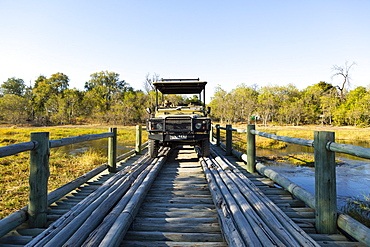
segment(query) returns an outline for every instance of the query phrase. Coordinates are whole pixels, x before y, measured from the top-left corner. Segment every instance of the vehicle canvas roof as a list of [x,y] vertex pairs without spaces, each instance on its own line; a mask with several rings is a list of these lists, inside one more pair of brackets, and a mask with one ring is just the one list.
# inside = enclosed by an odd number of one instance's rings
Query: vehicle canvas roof
[[162,81],[153,82],[155,89],[160,91],[161,93],[166,94],[199,94],[204,90],[207,83],[206,81],[200,81],[196,79],[162,79]]

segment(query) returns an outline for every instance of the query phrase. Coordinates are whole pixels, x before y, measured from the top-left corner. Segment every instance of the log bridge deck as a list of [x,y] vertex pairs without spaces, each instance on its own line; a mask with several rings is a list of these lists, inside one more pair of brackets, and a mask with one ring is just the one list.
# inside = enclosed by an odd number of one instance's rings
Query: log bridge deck
[[102,173],[52,204],[47,212],[48,228],[29,229],[26,222],[0,239],[0,246],[164,246],[366,246],[358,242],[353,242],[341,234],[317,234],[314,226],[315,212],[271,180],[258,174],[251,174],[246,172],[244,163],[231,156],[223,157],[223,151],[217,147],[212,147],[212,158],[199,158],[194,148],[185,146],[171,151],[163,149],[160,158],[152,160],[146,155],[136,155],[121,163],[117,173]]

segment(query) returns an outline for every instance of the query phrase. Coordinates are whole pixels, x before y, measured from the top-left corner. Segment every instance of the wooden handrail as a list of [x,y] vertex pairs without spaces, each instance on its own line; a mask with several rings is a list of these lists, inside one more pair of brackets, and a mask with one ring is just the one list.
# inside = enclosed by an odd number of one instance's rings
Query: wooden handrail
[[[370,241],[367,236],[370,232],[370,230],[347,215],[340,214],[337,220],[336,196],[337,198],[335,184],[336,179],[335,168],[335,152],[345,153],[363,158],[370,159],[370,148],[366,148],[352,145],[336,143],[334,141],[334,132],[315,131],[315,140],[311,140],[281,136],[276,135],[255,130],[253,125],[248,125],[248,129],[234,129],[229,125],[225,128],[218,125],[213,125],[216,129],[216,142],[227,150],[232,150],[232,153],[247,163],[248,172],[254,172],[256,163],[254,158],[256,148],[253,140],[252,135],[256,135],[276,140],[315,148],[315,197],[314,204],[310,203],[310,206],[315,208],[316,212],[316,229],[321,233],[335,233],[337,226],[354,236],[353,227],[357,226],[364,230],[365,234],[357,234],[356,239],[368,245]],[[236,131],[242,133],[247,133],[247,155],[238,152],[231,147],[230,141],[225,144],[221,143],[219,130]],[[346,227],[348,223],[351,227]],[[330,206],[327,205],[330,200]]]
[[[95,134],[91,135],[83,135],[55,140],[49,140],[49,132],[31,133],[31,141],[17,144],[10,145],[5,147],[0,147],[0,157],[4,157],[27,151],[31,151],[30,158],[30,180],[29,178],[30,188],[29,205],[0,221],[0,237],[6,233],[8,229],[12,229],[28,219],[33,227],[44,227],[46,223],[46,210],[47,206],[75,188],[75,185],[85,182],[86,177],[75,180],[71,183],[61,187],[48,195],[47,188],[49,173],[49,162],[50,148],[54,148],[87,141],[109,138],[108,143],[108,162],[89,173],[95,174],[108,168],[110,172],[116,172],[116,164],[117,160],[121,160],[128,155],[135,155],[135,149],[126,154],[116,158],[117,142],[117,128],[110,128],[108,133]],[[141,135],[137,139],[137,145],[136,150],[140,150],[146,146],[141,144]],[[141,125],[136,128],[141,130]]]

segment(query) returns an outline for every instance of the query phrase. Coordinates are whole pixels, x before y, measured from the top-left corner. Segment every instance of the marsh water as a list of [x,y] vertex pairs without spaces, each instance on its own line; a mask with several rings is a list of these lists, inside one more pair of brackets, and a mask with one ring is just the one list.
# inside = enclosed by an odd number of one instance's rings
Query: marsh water
[[[90,150],[98,151],[104,154],[105,155],[107,155],[108,145],[108,139],[98,139],[100,140],[87,141],[75,144],[68,145],[57,148],[61,151],[72,155],[76,155],[84,153]],[[117,146],[117,156],[121,155],[133,149],[132,147],[127,147],[126,148],[127,144],[119,143],[118,141]]]
[[[336,167],[337,177],[338,208],[339,207],[343,206],[347,198],[356,197],[364,198],[364,195],[369,196],[370,192],[370,160],[358,158],[354,156],[338,153],[337,153],[335,158],[342,160],[344,164]],[[313,193],[315,192],[314,185],[314,168],[302,166],[297,166],[287,163],[268,162],[267,164],[271,168],[300,186]],[[99,150],[106,154],[108,145],[107,139],[101,139],[103,140],[88,141],[76,144],[60,147],[62,151],[73,155],[77,155],[85,152],[91,149]],[[292,154],[313,154],[314,152],[313,148],[293,144],[289,144],[285,149],[279,150],[257,149],[257,156],[285,155]],[[117,156],[125,153],[132,149],[127,147],[122,143],[117,143]],[[370,147],[370,143],[366,142],[343,142],[339,141],[337,142],[365,147]]]
[[[363,198],[366,196],[370,196],[370,160],[364,159],[349,155],[340,153],[336,153],[336,159],[343,161],[343,164],[336,167],[336,177],[338,201],[338,208],[340,209],[345,203],[348,198],[356,197]],[[314,194],[315,193],[314,182],[314,168],[302,166],[296,166],[288,163],[268,162],[269,167],[290,180],[305,189]],[[280,150],[273,150],[261,149],[257,150],[257,156],[281,155],[296,154],[314,154],[314,149],[311,147],[307,147],[294,144],[288,144],[287,148]],[[336,141],[339,143],[349,144],[364,147],[370,148],[370,142],[362,142]]]

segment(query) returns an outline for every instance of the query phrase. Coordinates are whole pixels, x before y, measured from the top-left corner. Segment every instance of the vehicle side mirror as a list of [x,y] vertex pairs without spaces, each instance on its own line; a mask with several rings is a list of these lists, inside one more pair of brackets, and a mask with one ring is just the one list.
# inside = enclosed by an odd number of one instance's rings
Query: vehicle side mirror
[[211,112],[211,107],[207,107],[207,114],[210,114]]
[[147,107],[149,108],[146,108],[146,110],[148,113],[149,114],[153,113],[152,112],[151,108]]

